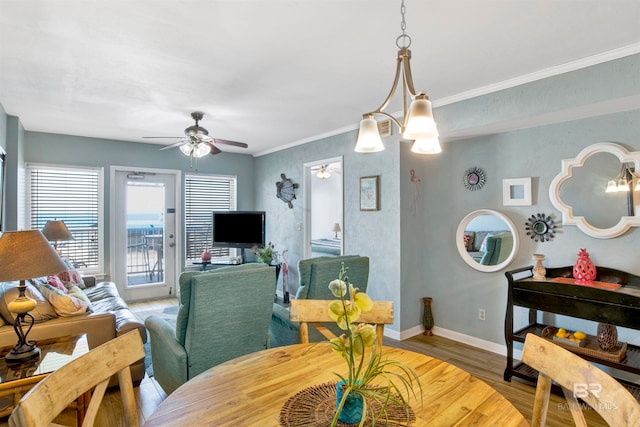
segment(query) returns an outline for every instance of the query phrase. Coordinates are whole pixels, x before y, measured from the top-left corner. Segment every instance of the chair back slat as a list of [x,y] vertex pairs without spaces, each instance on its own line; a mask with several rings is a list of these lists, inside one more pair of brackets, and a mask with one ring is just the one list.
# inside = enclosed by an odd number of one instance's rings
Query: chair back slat
[[589,362],[548,340],[532,334],[527,334],[522,355],[522,361],[539,372],[538,380],[534,402],[532,422],[532,427],[545,426],[552,381],[561,386],[566,397],[573,417],[577,426],[584,426],[586,423],[577,398],[581,399],[597,412],[609,425],[619,427],[640,425],[640,404],[626,388],[612,377]]
[[140,334],[137,330],[133,330],[92,350],[60,368],[41,381],[22,397],[9,418],[9,427],[45,427],[70,404],[85,393],[96,387],[93,394],[82,427],[92,426],[110,378],[118,373],[120,390],[125,416],[125,425],[138,426],[138,418],[129,365],[145,357],[145,352]]
[[[293,299],[290,305],[290,321],[300,322],[300,343],[309,343],[308,330],[308,324],[312,324],[317,329],[328,339],[335,337],[322,323],[335,322],[329,317],[328,310],[330,300],[325,300]],[[374,301],[372,310],[366,312],[362,312],[357,322],[376,325],[377,342],[380,347],[382,344],[385,324],[392,324],[394,320],[394,315],[393,302],[387,301]]]

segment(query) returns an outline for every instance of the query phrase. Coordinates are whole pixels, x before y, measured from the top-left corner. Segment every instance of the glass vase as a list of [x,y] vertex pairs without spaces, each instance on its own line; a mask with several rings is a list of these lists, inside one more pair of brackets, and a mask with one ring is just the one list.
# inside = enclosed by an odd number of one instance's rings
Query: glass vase
[[[347,396],[339,415],[338,420],[348,424],[359,423],[363,416],[364,404],[363,397],[359,394],[351,393]],[[339,381],[336,386],[336,412],[338,409],[346,387],[344,381]]]

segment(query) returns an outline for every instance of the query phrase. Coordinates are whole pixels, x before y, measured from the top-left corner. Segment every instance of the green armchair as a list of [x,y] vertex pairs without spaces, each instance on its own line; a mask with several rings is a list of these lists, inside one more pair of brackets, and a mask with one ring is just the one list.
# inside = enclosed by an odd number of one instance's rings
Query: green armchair
[[[322,257],[300,260],[298,264],[299,284],[295,299],[310,299],[331,300],[335,298],[327,286],[331,281],[337,279],[343,261],[348,270],[349,281],[362,292],[366,293],[369,273],[369,258],[360,256],[341,256],[337,257]],[[270,346],[275,347],[299,343],[299,323],[289,321],[289,307],[276,301],[273,305],[270,328]],[[309,332],[309,341],[316,342],[327,340],[318,332],[312,328]],[[336,325],[327,325],[337,335],[341,334]]]
[[150,335],[152,361],[155,378],[168,395],[182,384],[209,368],[237,357],[268,348],[269,326],[276,286],[275,268],[256,263],[223,268],[207,272],[184,272],[179,276],[180,304],[175,328],[159,316],[149,316],[144,323]]

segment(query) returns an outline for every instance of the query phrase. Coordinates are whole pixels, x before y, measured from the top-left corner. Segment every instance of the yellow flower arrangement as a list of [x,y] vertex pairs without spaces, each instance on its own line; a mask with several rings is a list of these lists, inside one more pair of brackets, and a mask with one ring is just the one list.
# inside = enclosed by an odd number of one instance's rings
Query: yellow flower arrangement
[[[337,299],[330,302],[328,309],[329,315],[345,333],[329,341],[331,348],[346,361],[348,369],[347,375],[336,374],[340,379],[337,388],[336,413],[332,421],[332,427],[337,425],[338,420],[350,423],[357,422],[364,426],[367,411],[371,414],[372,426],[380,418],[386,419],[388,405],[392,403],[403,407],[408,419],[409,413],[409,395],[415,395],[413,388],[414,382],[421,388],[420,380],[413,369],[399,362],[387,359],[382,355],[382,346],[374,346],[377,336],[373,325],[361,323],[356,323],[362,312],[370,311],[374,303],[366,293],[358,292],[358,288],[348,282],[347,268],[343,264],[338,279],[330,282],[329,289]],[[354,418],[343,417],[342,412],[347,402],[356,399],[361,407],[360,413]],[[371,404],[374,400],[379,403],[380,409],[376,414]]]

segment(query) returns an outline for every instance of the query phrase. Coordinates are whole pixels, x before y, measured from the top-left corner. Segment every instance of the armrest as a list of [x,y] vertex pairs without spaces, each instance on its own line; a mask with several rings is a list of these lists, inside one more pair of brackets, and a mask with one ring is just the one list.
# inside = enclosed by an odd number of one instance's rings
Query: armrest
[[96,277],[94,276],[82,276],[82,279],[85,285],[85,287],[95,287],[96,283]]
[[145,320],[145,325],[149,333],[150,337],[152,361],[155,379],[161,386],[168,395],[188,380],[188,363],[186,350],[176,339],[175,330],[170,324],[160,317],[152,315]]

